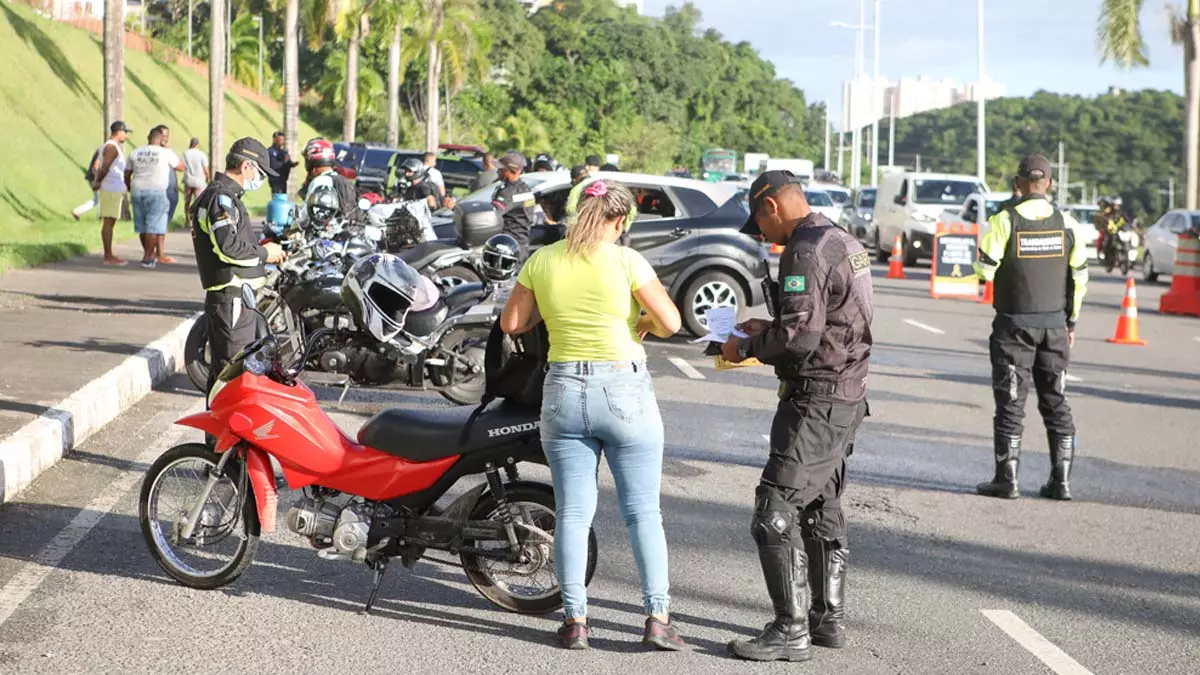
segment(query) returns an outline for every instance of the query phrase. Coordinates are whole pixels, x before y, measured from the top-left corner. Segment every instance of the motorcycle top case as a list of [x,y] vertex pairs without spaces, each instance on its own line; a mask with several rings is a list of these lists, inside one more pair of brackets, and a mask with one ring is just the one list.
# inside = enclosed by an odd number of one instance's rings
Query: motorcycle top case
[[475,248],[483,246],[489,238],[502,232],[503,226],[501,215],[497,211],[490,203],[468,202],[462,202],[456,208],[454,214],[454,223],[455,231],[461,244],[469,248]]

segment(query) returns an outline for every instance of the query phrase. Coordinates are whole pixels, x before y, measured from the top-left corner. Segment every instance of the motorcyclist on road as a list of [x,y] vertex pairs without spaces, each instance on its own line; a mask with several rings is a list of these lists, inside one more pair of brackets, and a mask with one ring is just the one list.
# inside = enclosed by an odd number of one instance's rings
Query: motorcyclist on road
[[309,141],[304,150],[305,164],[307,175],[299,194],[306,202],[305,212],[307,213],[307,197],[323,186],[332,188],[337,195],[341,211],[341,220],[343,225],[361,227],[367,223],[366,214],[359,209],[357,203],[357,192],[353,183],[348,179],[335,172],[334,167],[337,162],[332,144],[320,137]]
[[408,158],[395,167],[396,183],[394,187],[394,197],[401,201],[426,201],[431,211],[438,209],[438,195],[436,185],[429,179],[427,167],[419,160],[415,158]]

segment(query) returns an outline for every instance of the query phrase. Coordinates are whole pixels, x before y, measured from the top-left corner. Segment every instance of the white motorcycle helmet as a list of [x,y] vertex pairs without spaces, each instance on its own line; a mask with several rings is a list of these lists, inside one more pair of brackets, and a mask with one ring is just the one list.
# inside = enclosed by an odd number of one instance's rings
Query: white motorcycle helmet
[[398,257],[383,252],[364,257],[355,262],[343,280],[341,294],[343,302],[352,315],[355,325],[369,333],[380,342],[390,342],[403,331],[409,312],[423,312],[434,307],[441,296],[433,281],[421,275]]

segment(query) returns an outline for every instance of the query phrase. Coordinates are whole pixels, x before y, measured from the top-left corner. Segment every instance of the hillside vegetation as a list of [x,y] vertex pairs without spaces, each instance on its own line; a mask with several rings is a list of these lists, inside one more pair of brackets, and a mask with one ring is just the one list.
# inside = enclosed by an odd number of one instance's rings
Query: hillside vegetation
[[[0,271],[78,255],[99,248],[99,228],[95,209],[76,223],[69,212],[92,194],[83,177],[86,163],[104,139],[102,104],[102,50],[99,36],[37,16],[23,6],[0,2],[0,118],[4,120],[3,156],[0,160]],[[150,127],[163,122],[171,128],[171,147],[181,154],[191,136],[207,138],[208,114],[207,81],[193,70],[155,60],[151,55],[126,49],[125,121],[135,130],[127,144],[127,152],[143,144]],[[282,124],[280,111],[234,95],[226,95],[226,143],[249,134],[268,142],[270,134]],[[119,222],[118,238],[132,238],[132,222]],[[269,196],[265,187],[253,198],[263,204]],[[304,125],[300,138],[309,138],[316,133]],[[175,219],[182,223],[182,202]]]

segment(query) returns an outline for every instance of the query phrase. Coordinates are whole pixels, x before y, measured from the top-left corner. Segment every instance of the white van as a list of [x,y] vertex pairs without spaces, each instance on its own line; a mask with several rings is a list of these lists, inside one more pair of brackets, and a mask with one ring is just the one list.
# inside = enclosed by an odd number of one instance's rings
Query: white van
[[880,177],[874,216],[876,225],[875,244],[878,259],[883,263],[889,259],[896,236],[901,236],[904,266],[913,266],[920,259],[929,259],[937,221],[943,210],[961,206],[971,194],[991,192],[987,185],[974,176],[907,172],[889,172]]

